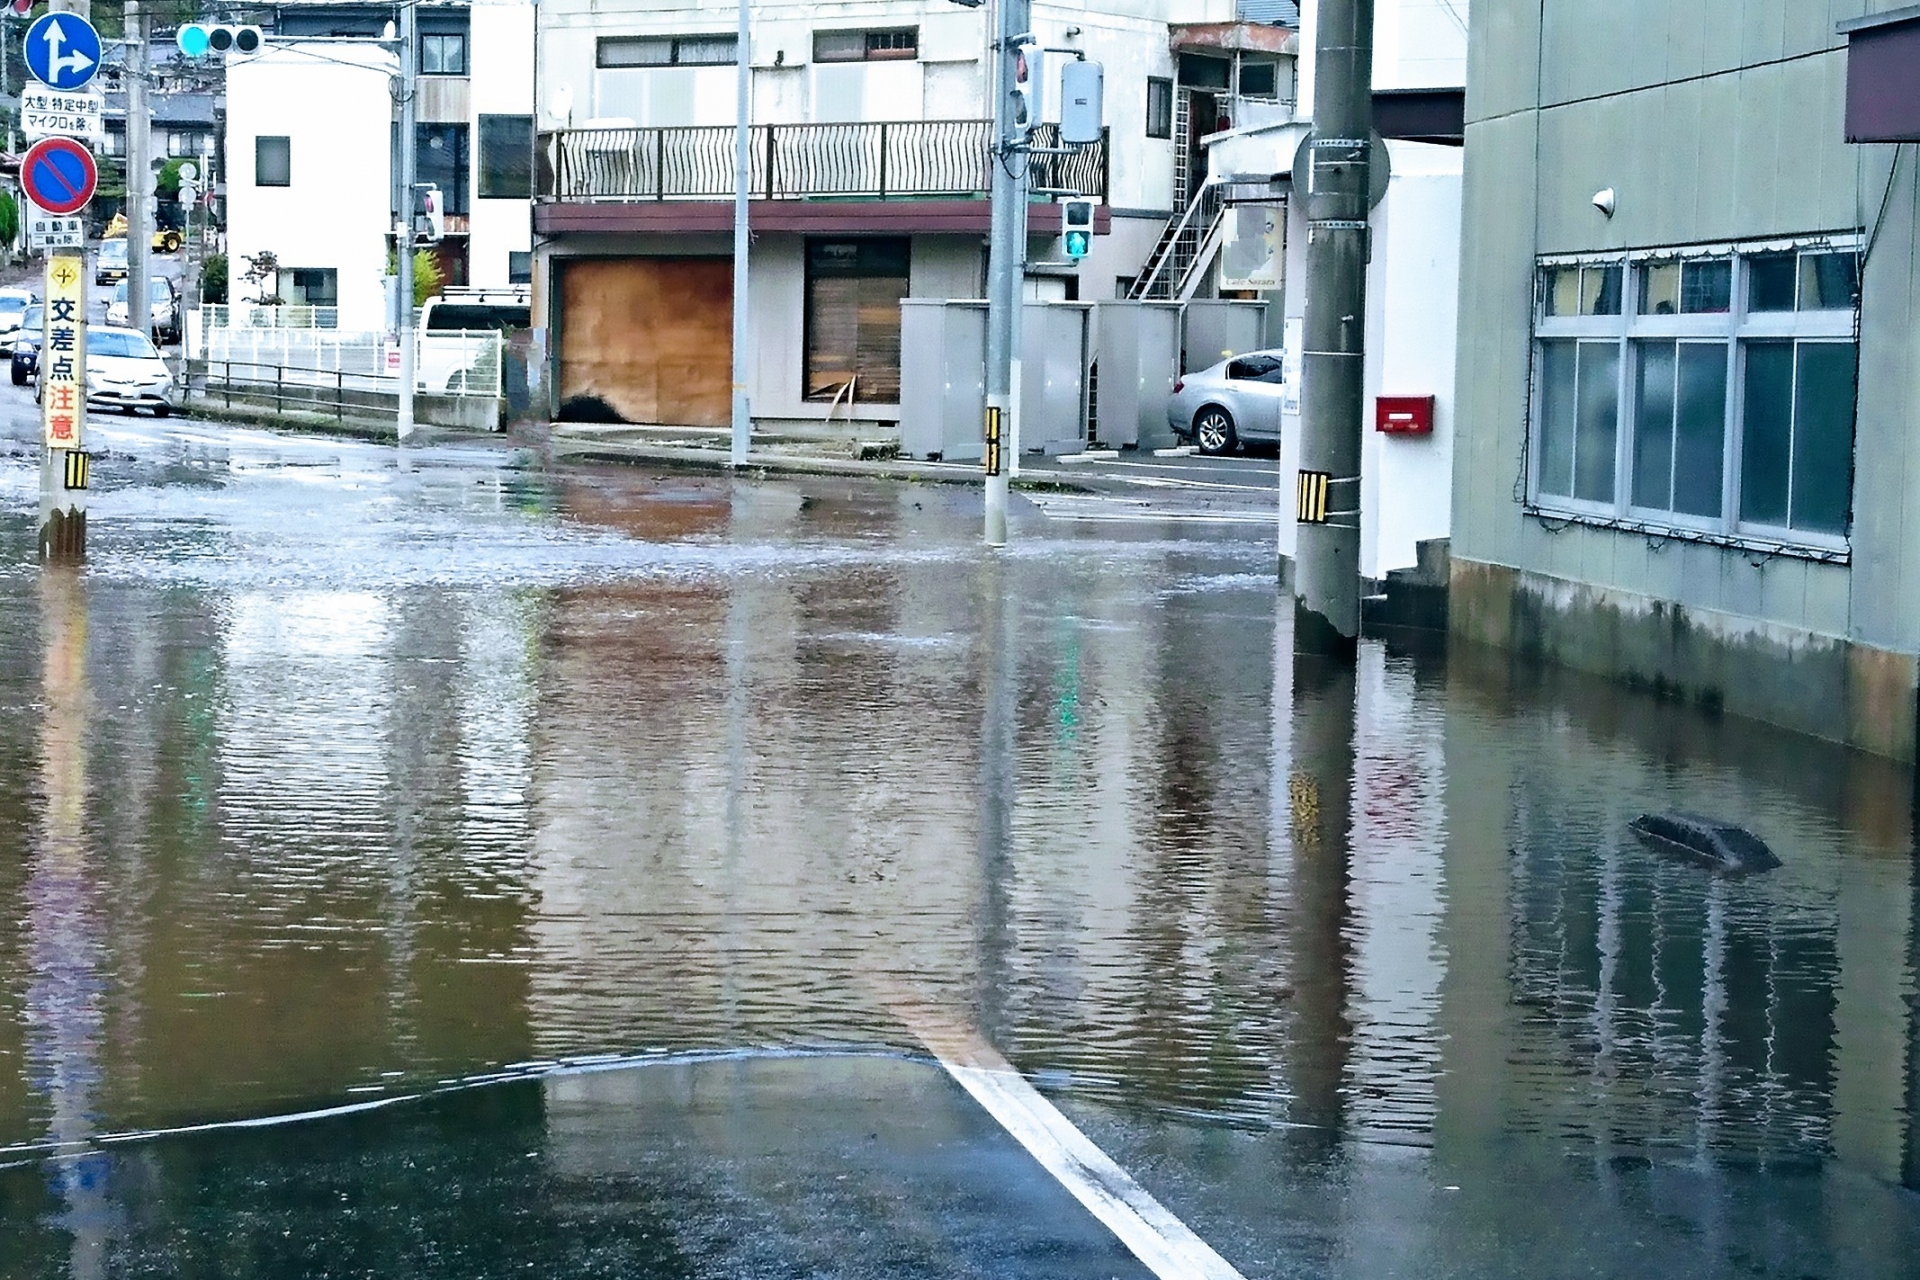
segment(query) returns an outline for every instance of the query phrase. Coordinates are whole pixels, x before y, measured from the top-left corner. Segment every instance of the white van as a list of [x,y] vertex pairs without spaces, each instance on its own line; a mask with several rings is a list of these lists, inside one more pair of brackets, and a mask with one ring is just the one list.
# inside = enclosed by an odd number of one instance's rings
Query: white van
[[522,285],[503,288],[450,288],[426,301],[420,314],[416,387],[429,392],[462,392],[471,389],[497,390],[499,384],[501,343],[509,332],[531,326],[531,287]]

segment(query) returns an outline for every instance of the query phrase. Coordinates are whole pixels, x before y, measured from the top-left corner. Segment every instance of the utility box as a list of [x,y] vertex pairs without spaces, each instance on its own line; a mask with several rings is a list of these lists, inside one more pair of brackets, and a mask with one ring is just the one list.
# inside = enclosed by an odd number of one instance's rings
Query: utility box
[[1427,396],[1380,396],[1376,398],[1376,431],[1387,434],[1432,434],[1436,397]]
[[1061,79],[1061,105],[1060,138],[1062,143],[1069,146],[1093,145],[1103,139],[1103,68],[1099,62],[1075,60],[1064,64]]

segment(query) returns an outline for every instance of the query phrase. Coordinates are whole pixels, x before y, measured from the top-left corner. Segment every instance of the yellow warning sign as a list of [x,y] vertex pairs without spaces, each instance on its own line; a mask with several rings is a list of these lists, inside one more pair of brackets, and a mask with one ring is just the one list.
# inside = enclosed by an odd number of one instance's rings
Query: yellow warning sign
[[64,488],[69,491],[86,490],[88,486],[90,455],[84,451],[69,449],[63,451],[63,476]]
[[85,421],[85,350],[86,276],[84,259],[76,255],[55,255],[47,260],[43,336],[38,373],[45,443],[50,448],[77,450],[83,445]]
[[1331,477],[1329,473],[1303,470],[1298,473],[1297,486],[1297,520],[1302,523],[1327,523],[1329,489]]

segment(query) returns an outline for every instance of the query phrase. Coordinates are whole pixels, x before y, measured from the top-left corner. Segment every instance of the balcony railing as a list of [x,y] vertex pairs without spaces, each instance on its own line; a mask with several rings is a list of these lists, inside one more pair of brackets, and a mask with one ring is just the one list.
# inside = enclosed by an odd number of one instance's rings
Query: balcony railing
[[[990,189],[992,124],[983,120],[755,126],[750,132],[750,195],[757,199],[823,199],[972,198],[985,196]],[[561,201],[713,201],[733,198],[735,160],[733,127],[574,129],[540,134],[538,152],[538,198]],[[1105,141],[1070,156],[1033,156],[1031,170],[1035,187],[1072,190],[1104,200],[1108,191]],[[1043,124],[1033,135],[1037,147],[1057,146],[1057,126]]]

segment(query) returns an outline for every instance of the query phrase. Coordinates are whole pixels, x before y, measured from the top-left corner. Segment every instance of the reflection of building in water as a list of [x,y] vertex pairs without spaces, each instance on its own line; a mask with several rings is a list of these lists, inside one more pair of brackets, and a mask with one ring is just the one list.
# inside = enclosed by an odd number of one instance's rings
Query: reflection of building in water
[[[1740,727],[1704,735],[1689,713],[1639,703],[1636,710],[1587,704],[1577,681],[1567,685],[1572,715],[1550,695],[1537,711],[1507,704],[1493,677],[1456,658],[1454,689],[1494,695],[1495,715],[1476,699],[1456,699],[1446,724],[1449,911],[1442,1025],[1447,1034],[1439,1140],[1481,1141],[1492,1130],[1578,1136],[1600,1147],[1795,1162],[1837,1159],[1886,1181],[1897,1181],[1908,1131],[1906,993],[1912,982],[1912,855],[1902,806],[1846,803],[1884,784],[1885,765],[1817,744],[1772,734],[1767,752],[1748,754]],[[1639,811],[1683,807],[1745,819],[1772,843],[1786,865],[1761,877],[1727,881],[1645,850],[1624,829]],[[1684,774],[1662,762],[1686,758]]]

